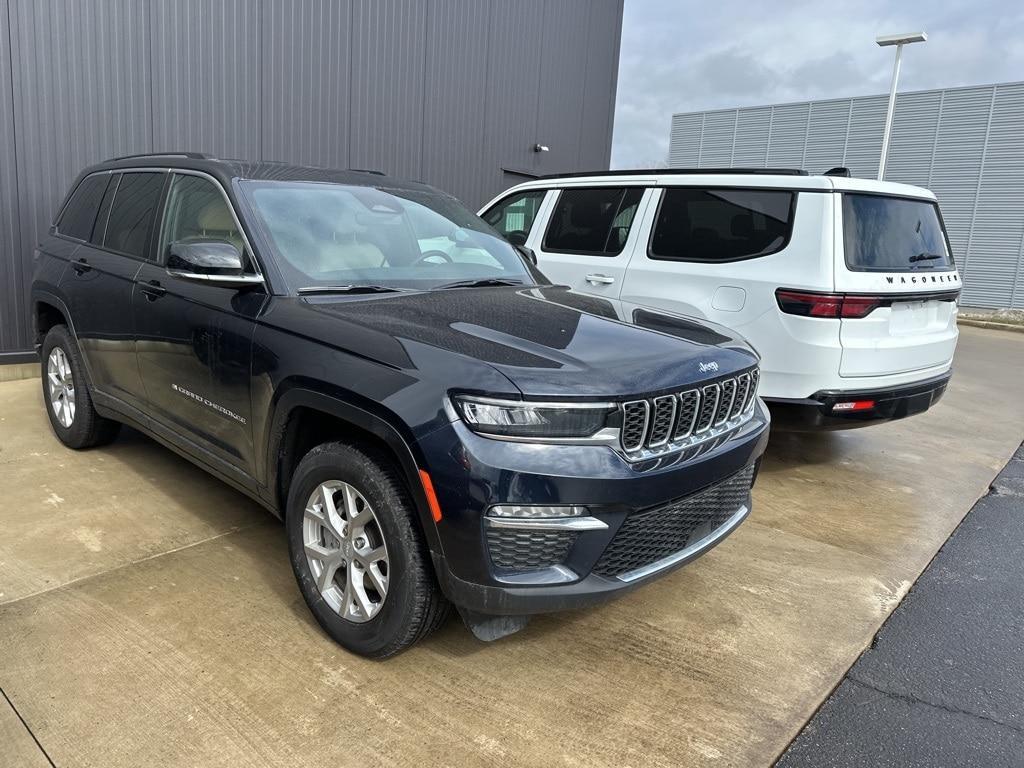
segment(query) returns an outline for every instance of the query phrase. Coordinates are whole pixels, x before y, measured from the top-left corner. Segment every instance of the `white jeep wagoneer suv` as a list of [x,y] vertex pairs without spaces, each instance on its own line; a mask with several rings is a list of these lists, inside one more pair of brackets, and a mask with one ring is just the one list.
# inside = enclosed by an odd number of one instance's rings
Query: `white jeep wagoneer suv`
[[507,190],[484,207],[480,215],[514,243],[533,250],[544,273],[554,281],[613,302],[621,316],[643,325],[645,307],[711,320],[743,334],[762,355],[760,394],[769,404],[776,422],[798,428],[843,428],[898,418],[924,411],[941,397],[949,380],[957,336],[957,302],[961,286],[935,196],[925,188],[854,178],[843,168],[812,176],[803,171],[768,169],[664,170],[612,171],[537,179]]

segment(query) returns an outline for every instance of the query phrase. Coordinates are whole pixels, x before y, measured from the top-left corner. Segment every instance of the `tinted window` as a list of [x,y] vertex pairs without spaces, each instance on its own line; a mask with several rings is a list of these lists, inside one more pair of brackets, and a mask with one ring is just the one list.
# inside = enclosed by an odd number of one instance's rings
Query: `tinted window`
[[953,261],[947,246],[938,215],[937,204],[927,201],[859,194],[843,194],[843,205],[845,255],[847,266],[854,270],[906,271],[916,269],[949,269],[953,267]]
[[791,235],[794,193],[786,191],[731,189],[707,189],[678,187],[665,189],[654,227],[649,254],[654,259],[718,262],[729,261],[766,255],[782,250]]
[[164,258],[171,243],[201,240],[217,240],[231,243],[240,254],[244,253],[244,243],[231,212],[219,187],[207,179],[191,175],[175,174],[172,179],[166,205],[159,250],[160,258]]
[[120,182],[121,174],[111,174],[106,189],[99,207],[99,211],[92,229],[92,234],[89,239],[94,245],[102,246],[109,214],[110,207],[116,190]]
[[106,231],[103,242],[105,247],[140,258],[145,256],[164,179],[164,173],[124,173],[117,188],[107,221]]
[[543,244],[543,250],[554,252],[566,252],[605,256],[614,256],[621,252],[624,246],[643,191],[640,187],[617,188],[604,187],[587,189],[568,189],[561,191],[553,212]]
[[547,191],[543,190],[529,190],[506,198],[498,203],[485,213],[482,218],[514,244],[519,245],[524,245],[535,220],[538,211]]
[[57,225],[57,231],[63,235],[85,241],[89,241],[97,216],[97,212],[110,178],[109,174],[101,174],[87,177],[79,184],[64,210]]

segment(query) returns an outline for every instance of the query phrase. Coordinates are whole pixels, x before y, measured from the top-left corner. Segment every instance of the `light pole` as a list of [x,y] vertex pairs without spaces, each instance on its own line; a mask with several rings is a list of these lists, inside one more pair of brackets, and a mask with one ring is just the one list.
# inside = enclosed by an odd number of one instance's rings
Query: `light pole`
[[878,46],[884,47],[896,45],[896,52],[886,118],[885,123],[877,179],[882,180],[884,176],[895,104],[897,84],[900,70],[901,56],[903,45],[910,43],[925,42],[927,38],[926,32],[911,33],[881,36],[875,39]]

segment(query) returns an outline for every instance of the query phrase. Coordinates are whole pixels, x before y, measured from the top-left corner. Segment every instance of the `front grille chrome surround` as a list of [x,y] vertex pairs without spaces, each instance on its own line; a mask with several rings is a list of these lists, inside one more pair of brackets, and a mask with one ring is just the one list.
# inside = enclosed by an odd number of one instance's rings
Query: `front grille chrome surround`
[[627,459],[635,461],[678,451],[699,444],[709,442],[743,425],[752,418],[759,374],[755,368],[707,385],[645,400],[633,400],[622,404],[622,421],[620,446]]

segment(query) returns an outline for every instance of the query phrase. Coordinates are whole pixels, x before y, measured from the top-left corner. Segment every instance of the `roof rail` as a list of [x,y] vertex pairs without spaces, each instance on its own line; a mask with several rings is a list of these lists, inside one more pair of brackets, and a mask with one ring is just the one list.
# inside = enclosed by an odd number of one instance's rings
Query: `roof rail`
[[352,172],[371,174],[381,176],[387,176],[382,170],[371,169],[349,168],[348,170]]
[[750,174],[759,175],[772,175],[805,176],[809,175],[807,171],[801,169],[783,168],[667,168],[645,169],[629,169],[565,173],[561,174],[550,174],[537,177],[541,179],[615,176],[644,174],[657,175],[693,175],[697,174],[714,175],[723,174],[746,175]]
[[852,175],[850,169],[846,167],[839,166],[831,168],[823,173],[824,176],[843,177],[849,178]]
[[216,159],[213,155],[197,152],[180,152],[171,151],[167,152],[151,152],[132,154],[111,158],[103,162],[111,162],[132,159],[155,157],[181,157],[191,159],[198,159],[205,160]]

